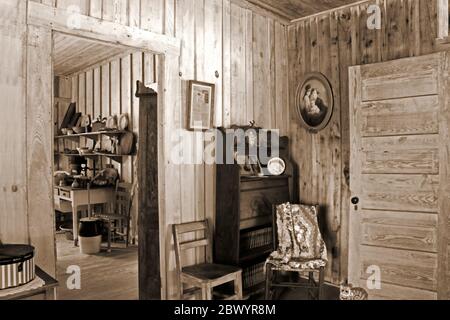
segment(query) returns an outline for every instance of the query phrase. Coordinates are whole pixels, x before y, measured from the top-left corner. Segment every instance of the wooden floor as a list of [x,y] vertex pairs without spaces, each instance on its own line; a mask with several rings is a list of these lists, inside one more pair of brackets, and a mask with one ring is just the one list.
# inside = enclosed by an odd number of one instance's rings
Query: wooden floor
[[[112,253],[101,252],[99,255],[84,255],[80,253],[79,248],[75,248],[72,241],[66,240],[65,236],[57,234],[57,276],[60,283],[58,291],[58,300],[138,300],[138,251],[137,247],[121,248],[113,249]],[[67,268],[73,265],[79,266],[81,270],[81,290],[68,290],[66,284],[68,276],[66,273]]]

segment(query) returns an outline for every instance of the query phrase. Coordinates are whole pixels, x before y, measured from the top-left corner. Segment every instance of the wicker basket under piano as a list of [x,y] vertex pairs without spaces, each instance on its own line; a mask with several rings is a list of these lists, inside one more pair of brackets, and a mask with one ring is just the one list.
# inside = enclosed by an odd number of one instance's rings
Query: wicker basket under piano
[[217,165],[216,188],[216,198],[215,257],[216,263],[238,266],[243,269],[243,280],[244,294],[245,298],[251,298],[264,292],[264,285],[265,281],[264,270],[265,261],[274,250],[273,239],[273,228],[272,205],[291,201],[290,194],[290,188],[292,176],[289,172],[282,176],[254,177],[242,176],[238,165]]

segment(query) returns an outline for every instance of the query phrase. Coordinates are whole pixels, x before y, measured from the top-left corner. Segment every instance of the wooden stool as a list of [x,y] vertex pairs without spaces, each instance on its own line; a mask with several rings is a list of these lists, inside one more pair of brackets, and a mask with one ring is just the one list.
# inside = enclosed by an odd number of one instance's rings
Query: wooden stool
[[[203,300],[213,300],[213,289],[220,286],[234,281],[234,294],[230,296],[224,297],[224,300],[242,300],[243,293],[242,290],[242,269],[236,267],[216,264],[212,264],[212,242],[208,222],[204,221],[178,225],[173,225],[173,233],[175,245],[175,250],[177,270],[180,284],[179,295],[179,299],[186,299],[193,296],[200,291]],[[203,246],[206,250],[206,263],[198,265],[183,267],[181,257],[183,251],[195,249]],[[185,234],[194,233],[198,233],[203,231],[204,237],[200,239],[185,242],[181,242],[181,236]],[[184,284],[194,287],[185,291]]]

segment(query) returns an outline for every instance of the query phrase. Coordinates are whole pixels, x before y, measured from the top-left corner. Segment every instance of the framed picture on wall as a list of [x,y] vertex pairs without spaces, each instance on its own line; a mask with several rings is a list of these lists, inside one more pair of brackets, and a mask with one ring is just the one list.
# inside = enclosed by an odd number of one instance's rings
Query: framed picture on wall
[[214,118],[215,85],[210,83],[195,81],[191,80],[193,81],[189,81],[189,98],[188,102],[189,108],[188,112],[189,114],[189,130],[209,130],[213,128]]
[[332,88],[327,78],[321,73],[314,72],[306,75],[297,90],[296,99],[296,106],[300,120],[303,126],[311,132],[316,133],[326,128],[332,117],[334,105],[334,98]]

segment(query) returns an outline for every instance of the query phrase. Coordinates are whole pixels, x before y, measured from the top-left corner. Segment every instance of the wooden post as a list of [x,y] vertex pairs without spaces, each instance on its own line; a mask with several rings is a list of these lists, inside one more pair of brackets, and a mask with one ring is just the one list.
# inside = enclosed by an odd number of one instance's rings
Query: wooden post
[[138,202],[138,209],[139,265],[139,298],[142,300],[161,300],[160,252],[159,208],[158,193],[158,113],[157,93],[152,90],[147,88],[138,80],[137,87],[136,97],[140,98],[139,117],[139,140],[138,163],[138,179],[139,183]]

